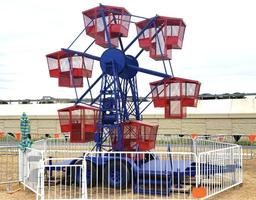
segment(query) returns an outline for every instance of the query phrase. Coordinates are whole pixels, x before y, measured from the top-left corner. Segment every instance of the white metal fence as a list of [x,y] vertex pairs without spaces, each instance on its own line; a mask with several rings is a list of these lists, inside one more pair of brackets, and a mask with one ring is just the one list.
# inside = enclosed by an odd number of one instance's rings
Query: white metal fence
[[[231,146],[221,149],[213,150],[206,152],[202,152],[198,154],[198,164],[197,168],[198,172],[197,180],[198,184],[204,188],[207,188],[206,192],[208,197],[210,197],[237,185],[241,184],[243,181],[243,170],[242,155],[242,151],[241,147],[237,146]],[[208,170],[204,169],[208,168]]]
[[15,139],[15,135],[11,136],[10,134],[6,134],[2,132],[0,132],[0,147],[3,146],[17,146],[18,144],[18,142],[16,138]]
[[243,159],[256,159],[256,140],[254,141],[250,141],[249,136],[250,138],[250,135],[240,134],[240,135],[222,134],[216,134],[214,135],[206,135],[198,137],[200,138],[213,141],[216,142],[228,143],[233,144],[237,144],[241,146],[243,150]]
[[[42,175],[41,176],[42,180],[40,181],[43,183],[42,188],[42,192],[41,196],[44,197],[41,199],[85,199],[87,198],[86,191],[87,193],[86,176],[86,165],[85,161],[81,158],[50,158],[52,159],[47,159],[42,163],[42,167],[43,171],[41,171]],[[71,165],[70,161],[75,160]]]
[[[28,170],[22,174],[27,175],[23,179],[24,184],[29,187],[36,193],[38,198],[45,199],[196,199],[196,189],[200,187],[205,191],[204,199],[242,183],[242,150],[240,146],[227,143],[216,142],[200,139],[195,140],[187,138],[172,138],[172,142],[165,140],[158,144],[155,152],[98,152],[90,151],[91,145],[70,145],[65,141],[40,141],[33,146],[39,149],[32,153],[34,149],[29,149],[26,153],[24,161],[28,163],[22,168]],[[38,162],[34,166],[34,162]]]
[[19,151],[20,156],[19,157],[19,172],[20,170],[19,176],[20,182],[26,187],[35,193],[36,193],[37,197],[37,198],[42,197],[43,197],[43,189],[42,191],[43,184],[42,179],[43,181],[43,167],[42,169],[44,156],[43,151],[41,151],[36,149],[26,148],[26,150],[24,151]]

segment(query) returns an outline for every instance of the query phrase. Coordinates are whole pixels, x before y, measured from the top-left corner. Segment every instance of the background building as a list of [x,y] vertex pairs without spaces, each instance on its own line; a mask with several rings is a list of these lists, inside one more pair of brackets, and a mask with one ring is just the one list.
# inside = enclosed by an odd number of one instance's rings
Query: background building
[[[207,94],[205,95],[201,95],[197,108],[189,108],[187,111],[187,118],[183,119],[164,119],[163,110],[158,108],[156,109],[151,105],[145,112],[143,116],[144,120],[160,124],[158,134],[190,134],[194,133],[199,134],[250,134],[256,132],[256,100],[254,95],[237,97],[218,95],[216,96]],[[31,124],[31,132],[32,136],[36,136],[56,133],[60,133],[60,129],[57,110],[66,107],[73,105],[73,103],[64,103],[67,102],[71,102],[74,100],[60,99],[56,99],[48,97],[45,97],[40,100],[14,100],[10,101],[2,100],[0,106],[0,131],[7,133],[9,132],[14,133],[19,132],[19,122],[21,114],[25,111],[28,116]]]

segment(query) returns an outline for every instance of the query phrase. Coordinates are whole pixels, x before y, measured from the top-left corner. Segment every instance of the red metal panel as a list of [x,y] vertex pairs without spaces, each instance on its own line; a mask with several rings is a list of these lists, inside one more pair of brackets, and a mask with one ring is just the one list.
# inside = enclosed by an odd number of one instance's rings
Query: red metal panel
[[58,79],[58,86],[61,87],[70,87],[68,88],[77,87],[83,87],[83,77],[72,77],[70,74],[70,72],[61,72]]
[[82,106],[76,105],[78,106],[73,106],[65,108],[58,110],[59,117],[61,128],[61,132],[69,132],[70,134],[70,141],[73,143],[82,143],[89,142],[94,140],[94,135],[97,129],[98,111],[98,109],[94,107],[88,106]]
[[73,143],[78,143],[83,142],[82,134],[81,129],[81,123],[76,123],[78,124],[73,123],[72,125],[72,129],[70,130],[72,130],[70,134],[70,142]]

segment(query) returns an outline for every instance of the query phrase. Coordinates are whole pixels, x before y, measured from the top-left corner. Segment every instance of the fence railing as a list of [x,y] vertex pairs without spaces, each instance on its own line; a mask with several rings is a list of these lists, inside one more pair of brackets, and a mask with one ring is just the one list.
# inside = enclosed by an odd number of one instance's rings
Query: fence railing
[[[72,150],[68,153],[63,150],[55,150],[51,147],[45,149],[43,162],[38,162],[37,168],[37,197],[43,199],[196,199],[196,189],[201,188],[205,191],[205,199],[227,189],[242,183],[242,153],[241,146],[225,143],[218,145],[211,141],[198,139],[196,143],[192,143],[196,140],[183,140],[184,150],[189,146],[190,152],[182,152],[182,145],[176,141],[176,147],[169,146],[165,151],[143,152],[97,152],[78,149]],[[36,177],[30,171],[29,175]],[[27,181],[27,184],[35,190],[34,186],[29,185]],[[63,143],[58,143],[61,147]],[[194,145],[199,145],[196,149]],[[179,151],[174,153],[174,149]],[[27,180],[31,178],[27,176]],[[54,143],[47,143],[51,145]],[[32,155],[38,155],[33,153]]]
[[[248,135],[243,134],[239,135],[221,134],[217,134],[215,135],[211,135],[199,136],[199,138],[206,140],[210,140],[214,142],[217,142],[233,144],[239,145],[242,147],[243,153],[243,159],[256,159],[256,135]],[[253,136],[254,140],[250,139],[251,136]]]
[[[207,188],[206,192],[208,198],[230,188],[240,184],[243,182],[243,170],[242,155],[242,151],[241,147],[237,146],[232,146],[234,147],[229,147],[221,149],[211,151],[207,152],[201,152],[198,156],[198,166],[197,168],[198,172],[197,181],[200,186],[204,188]],[[208,168],[208,170],[204,169]]]
[[38,199],[123,199],[195,199],[195,192],[197,188],[202,188],[206,194],[203,198],[207,198],[242,183],[242,156],[243,152],[241,147],[235,144],[231,144],[224,140],[198,137],[197,139],[185,136],[184,137],[174,136],[160,136],[157,140],[156,150],[152,152],[99,152],[91,151],[94,143],[82,144],[71,144],[65,138],[41,140],[34,143],[32,148],[27,148],[25,152],[19,151],[17,146],[0,146],[0,183],[9,183],[21,181],[25,186],[35,192]]
[[0,132],[0,147],[3,146],[17,146],[18,144],[18,142],[14,135],[12,136],[8,134],[6,134],[2,132]]
[[42,192],[42,188],[43,180],[42,182],[43,177],[42,170],[42,164],[44,157],[44,152],[40,150],[30,148],[26,148],[26,150],[24,151],[19,151],[20,156],[19,161],[20,181],[24,186],[28,188],[32,191],[38,196],[36,197],[42,197],[43,193]]
[[[86,165],[85,161],[81,158],[53,158],[51,159],[46,159],[42,164],[41,168],[43,169],[41,176],[43,178],[41,182],[43,183],[42,188],[42,192],[41,196],[48,200],[55,199],[88,199],[86,194],[87,190],[86,179]],[[70,161],[75,160],[75,162],[71,164]]]

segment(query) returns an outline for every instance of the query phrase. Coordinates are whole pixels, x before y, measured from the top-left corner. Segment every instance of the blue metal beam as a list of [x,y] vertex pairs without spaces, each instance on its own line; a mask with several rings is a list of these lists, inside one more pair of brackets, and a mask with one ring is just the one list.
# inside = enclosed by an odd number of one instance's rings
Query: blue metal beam
[[68,49],[62,48],[60,49],[68,53],[73,53],[80,56],[84,56],[84,57],[99,61],[100,61],[101,58],[87,53],[76,51]]
[[71,48],[71,47],[77,40],[82,34],[85,30],[85,27],[72,42],[68,47],[68,49]]
[[148,18],[141,16],[128,13],[128,14],[116,11],[117,10],[111,10],[110,8],[109,12],[116,14],[128,16],[135,17],[135,18],[148,19]]
[[[160,40],[158,36],[158,35],[162,29],[164,27],[162,26],[158,31],[154,22],[155,28],[155,30],[156,34],[155,34],[157,41],[156,46],[157,44],[160,50],[161,58],[163,58],[163,52],[160,44],[161,44]],[[167,73],[166,67],[165,63],[164,59],[162,60],[165,71],[166,75]]]
[[101,4],[100,3],[101,10],[100,8],[100,12],[102,19],[103,23],[105,32],[107,39],[108,45],[107,43],[109,49],[110,48],[112,47],[111,41],[110,34],[108,30],[108,28],[105,17],[105,10],[103,5]]
[[95,40],[92,42],[91,43],[84,51],[85,54],[89,49],[95,42]]
[[131,65],[127,65],[128,67],[139,72],[142,72],[143,73],[152,75],[164,78],[171,77],[171,75],[166,74],[159,72],[143,68],[142,68],[135,66]]
[[135,56],[136,60],[141,54],[144,50],[145,49],[141,49],[140,52]]
[[153,100],[151,100],[146,107],[145,107],[140,111],[140,115],[142,115],[142,114],[150,105],[151,103],[152,105]]
[[99,81],[102,77],[104,75],[100,75],[97,79],[84,93],[75,103],[75,105],[81,102],[84,97],[90,92],[91,92],[91,90]]
[[[147,99],[153,92],[158,86],[159,85],[161,84],[164,79],[156,85],[142,100],[138,103],[139,107],[144,101],[148,100]],[[141,115],[146,109],[153,101],[151,99],[151,103],[150,101],[149,103],[139,114]],[[159,93],[161,94],[164,90],[164,89]],[[130,112],[130,113],[134,112],[134,109]]]
[[172,76],[174,77],[174,73],[172,67],[170,59],[168,60],[169,62],[169,64],[171,71]]
[[74,40],[69,46],[68,49],[71,48],[71,47],[77,40],[85,30],[93,21],[92,19],[86,26],[78,35]]
[[[111,85],[115,82],[113,80],[111,83],[110,82],[108,86],[106,86],[105,90],[101,91],[99,95],[95,98],[93,100],[90,105],[92,106],[101,96],[103,92],[104,94],[108,88],[112,86]],[[102,76],[103,76],[103,75],[102,74]]]

